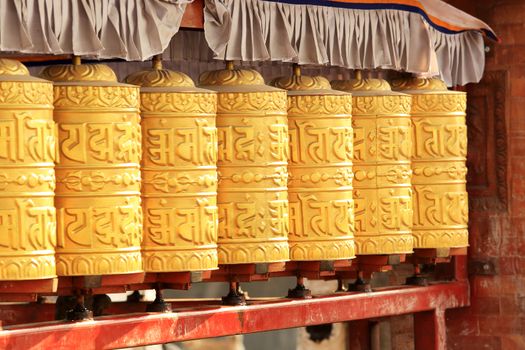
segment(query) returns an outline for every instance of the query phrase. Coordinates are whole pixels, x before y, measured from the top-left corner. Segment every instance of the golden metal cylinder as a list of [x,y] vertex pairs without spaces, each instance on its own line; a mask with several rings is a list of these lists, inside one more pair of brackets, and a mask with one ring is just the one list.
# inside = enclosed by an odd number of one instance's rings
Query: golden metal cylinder
[[141,105],[143,145],[142,172],[143,182],[144,238],[142,249],[145,272],[196,271],[218,268],[217,241],[218,211],[216,203],[217,199],[217,130],[215,125],[216,101],[216,92],[195,88],[193,81],[185,74],[161,68],[160,62],[155,62],[154,68],[132,74],[126,78],[126,82],[141,86]]
[[60,159],[56,167],[57,183],[55,204],[57,208],[57,274],[66,276],[81,275],[98,275],[130,273],[143,271],[140,249],[142,235],[142,212],[140,202],[140,181],[141,134],[139,120],[139,87],[117,83],[115,73],[106,65],[53,65],[45,69],[41,75],[54,82],[54,118],[58,125],[59,151]]
[[393,87],[397,90],[411,94],[413,99],[411,111],[414,142],[412,159],[414,200],[414,221],[413,232],[415,248],[447,248],[468,246],[468,195],[466,191],[466,178],[467,130],[465,117],[466,107],[466,92],[448,91],[444,82],[438,79],[413,78],[394,82]]
[[286,111],[286,92],[266,85],[258,72],[246,69],[234,69],[231,65],[227,69],[203,73],[200,78],[200,83],[203,88],[217,91],[218,167],[219,178],[218,191],[219,223],[218,244],[219,264],[259,263],[285,261],[289,259],[288,234],[287,164],[288,130]]
[[411,96],[404,94],[392,92],[387,81],[376,79],[357,79],[332,82],[332,88],[351,92],[353,97],[354,167],[355,237],[356,255],[400,254],[412,252],[413,242],[411,234],[412,221],[411,176],[410,160],[412,144],[410,130],[410,110]]
[[288,90],[288,120],[290,153],[288,166],[289,176],[288,190],[290,213],[290,225],[289,240],[291,260],[330,260],[349,259],[355,257],[355,248],[353,239],[354,223],[354,203],[352,197],[352,165],[353,137],[351,113],[352,109],[352,95],[331,89],[329,81],[322,77],[301,76],[297,68],[294,76],[279,78],[272,81],[271,85]]
[[53,165],[56,158],[56,130],[53,118],[52,106],[53,91],[51,82],[29,76],[27,68],[17,61],[6,59],[0,59],[0,280],[22,280],[43,279],[56,277],[54,250],[56,242],[56,213],[54,205],[55,174]]

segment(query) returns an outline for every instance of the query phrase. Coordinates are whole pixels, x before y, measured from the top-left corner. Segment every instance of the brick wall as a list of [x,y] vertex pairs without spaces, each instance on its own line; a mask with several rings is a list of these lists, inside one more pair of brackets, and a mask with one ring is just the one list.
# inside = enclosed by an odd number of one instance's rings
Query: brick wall
[[470,232],[469,268],[472,291],[472,307],[465,309],[447,311],[448,349],[525,349],[525,0],[484,0],[480,1],[460,0],[450,0],[448,2],[487,22],[501,38],[502,43],[489,45],[485,75],[481,83],[467,87],[468,97],[469,154],[468,158],[469,174]]

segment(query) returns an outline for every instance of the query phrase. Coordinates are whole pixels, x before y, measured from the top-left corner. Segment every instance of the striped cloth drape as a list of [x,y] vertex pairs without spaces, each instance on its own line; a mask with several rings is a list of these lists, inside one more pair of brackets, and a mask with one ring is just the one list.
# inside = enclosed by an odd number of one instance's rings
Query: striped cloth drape
[[482,32],[495,37],[491,29],[481,21],[439,0],[396,0],[390,1],[350,0],[206,0],[205,17],[205,33],[208,44],[218,59],[251,61],[264,60],[274,60],[304,64],[324,64],[354,69],[392,69],[430,76],[440,75],[448,85],[460,85],[481,80],[484,66],[484,45]]

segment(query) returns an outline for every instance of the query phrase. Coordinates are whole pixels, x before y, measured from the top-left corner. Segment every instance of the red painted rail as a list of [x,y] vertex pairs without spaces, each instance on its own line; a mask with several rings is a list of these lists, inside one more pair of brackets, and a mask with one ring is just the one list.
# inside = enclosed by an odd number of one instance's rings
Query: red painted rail
[[74,349],[78,350],[91,349],[117,348],[221,336],[265,331],[303,326],[406,314],[437,310],[443,313],[445,309],[467,306],[469,302],[469,287],[466,281],[459,282],[441,283],[425,287],[403,287],[384,289],[369,293],[346,293],[319,297],[308,300],[275,299],[269,300],[253,300],[248,306],[228,307],[209,304],[201,307],[179,308],[174,303],[175,312],[166,314],[153,314],[141,313],[97,318],[93,321],[74,323],[50,322],[8,327],[0,332],[0,349],[26,349],[37,348]]

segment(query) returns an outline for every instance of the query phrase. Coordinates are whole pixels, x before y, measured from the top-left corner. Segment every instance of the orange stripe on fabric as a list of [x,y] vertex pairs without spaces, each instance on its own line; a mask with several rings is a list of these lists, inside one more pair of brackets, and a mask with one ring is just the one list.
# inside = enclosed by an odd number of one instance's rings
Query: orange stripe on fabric
[[383,4],[404,5],[416,7],[423,11],[433,23],[439,26],[453,31],[476,30],[480,30],[480,28],[461,27],[459,26],[453,25],[440,19],[440,18],[430,15],[428,13],[420,2],[416,0],[394,0],[396,1],[388,0],[328,0],[335,3],[353,3],[360,4],[358,3],[373,4]]

